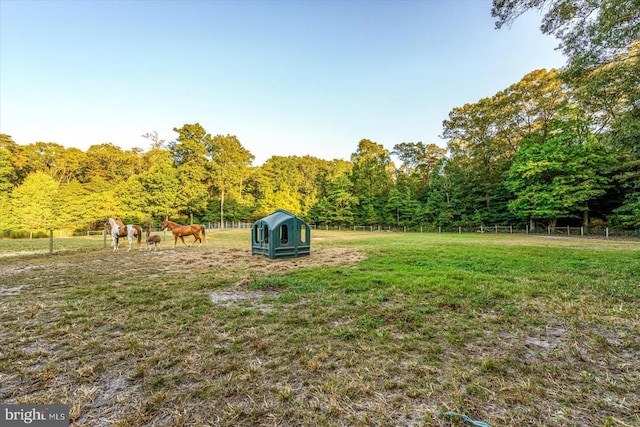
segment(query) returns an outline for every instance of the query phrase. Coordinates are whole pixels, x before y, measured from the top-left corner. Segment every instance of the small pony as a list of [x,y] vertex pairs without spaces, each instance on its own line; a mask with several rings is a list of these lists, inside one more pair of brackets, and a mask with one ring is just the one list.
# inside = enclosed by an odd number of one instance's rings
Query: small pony
[[160,244],[161,240],[162,240],[160,236],[154,235],[150,235],[150,228],[147,228],[146,233],[146,237],[147,251],[149,251],[152,244],[153,246],[154,244],[154,251],[158,250],[157,249],[158,244]]

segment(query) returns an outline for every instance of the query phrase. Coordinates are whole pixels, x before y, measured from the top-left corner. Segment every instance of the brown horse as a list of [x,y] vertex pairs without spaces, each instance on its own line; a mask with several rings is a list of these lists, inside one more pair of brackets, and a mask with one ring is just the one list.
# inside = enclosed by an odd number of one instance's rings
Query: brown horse
[[115,253],[118,249],[119,237],[127,237],[129,242],[129,247],[128,251],[132,250],[133,238],[136,235],[139,249],[142,250],[141,245],[142,230],[140,226],[133,224],[126,225],[118,218],[108,217],[105,226],[112,238],[113,249]]
[[202,241],[205,242],[206,242],[206,227],[203,225],[197,225],[200,227],[200,231],[202,234]]
[[174,236],[174,249],[177,243],[177,239],[180,238],[185,245],[184,237],[192,235],[195,239],[193,243],[190,246],[194,245],[197,240],[201,246],[202,242],[202,238],[199,236],[201,229],[199,225],[188,225],[184,226],[168,220],[169,219],[165,219],[162,228],[164,229],[168,227],[170,228]]

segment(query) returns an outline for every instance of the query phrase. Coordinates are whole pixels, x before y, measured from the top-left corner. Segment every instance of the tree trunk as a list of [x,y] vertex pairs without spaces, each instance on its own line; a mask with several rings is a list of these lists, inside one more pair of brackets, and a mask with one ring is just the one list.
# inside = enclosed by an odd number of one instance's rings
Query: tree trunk
[[554,232],[555,232],[557,222],[557,218],[554,218],[551,222],[551,231]]
[[221,191],[220,211],[220,228],[223,229],[224,227],[224,191]]
[[585,228],[589,227],[589,214],[588,201],[585,201],[585,209],[583,213],[583,219],[582,224]]
[[536,225],[536,224],[533,218],[530,218],[530,222],[529,227],[530,231],[535,231]]

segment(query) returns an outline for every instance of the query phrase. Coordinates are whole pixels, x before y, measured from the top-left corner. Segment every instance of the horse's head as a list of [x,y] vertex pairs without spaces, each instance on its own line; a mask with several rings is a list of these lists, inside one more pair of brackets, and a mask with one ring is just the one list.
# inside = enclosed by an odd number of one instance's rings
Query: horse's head
[[165,218],[163,222],[162,229],[168,228],[169,224],[168,218]]

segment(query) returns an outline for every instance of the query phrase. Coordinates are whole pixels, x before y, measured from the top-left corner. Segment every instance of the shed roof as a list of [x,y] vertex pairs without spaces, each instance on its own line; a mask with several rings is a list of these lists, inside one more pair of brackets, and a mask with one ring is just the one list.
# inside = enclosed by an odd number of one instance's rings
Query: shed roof
[[283,209],[279,209],[260,220],[266,223],[268,227],[273,229],[283,222],[284,222],[293,218],[297,218],[295,215]]

